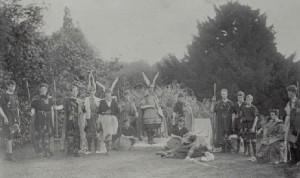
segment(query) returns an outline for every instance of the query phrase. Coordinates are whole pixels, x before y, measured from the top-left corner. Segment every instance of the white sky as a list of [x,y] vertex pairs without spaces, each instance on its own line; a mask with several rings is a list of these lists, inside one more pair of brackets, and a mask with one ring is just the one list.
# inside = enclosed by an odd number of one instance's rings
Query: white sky
[[[214,17],[213,3],[219,5],[227,2],[229,0],[54,0],[48,1],[44,0],[44,2],[51,4],[48,10],[45,14],[46,32],[49,34],[57,30],[62,26],[63,12],[65,5],[70,8],[74,23],[78,23],[80,27],[85,34],[90,43],[97,49],[106,61],[113,57],[119,57],[121,61],[129,62],[139,60],[144,60],[153,63],[160,60],[169,53],[174,54],[180,59],[186,51],[186,46],[191,43],[193,35],[197,33],[197,20],[202,21],[206,20],[207,16]],[[300,51],[300,22],[299,18],[300,0],[238,0],[240,3],[249,5],[254,9],[261,8],[261,13],[266,12],[268,17],[268,25],[274,24],[276,33],[276,39],[278,50],[285,55]],[[42,2],[38,0],[30,0],[36,2]]]

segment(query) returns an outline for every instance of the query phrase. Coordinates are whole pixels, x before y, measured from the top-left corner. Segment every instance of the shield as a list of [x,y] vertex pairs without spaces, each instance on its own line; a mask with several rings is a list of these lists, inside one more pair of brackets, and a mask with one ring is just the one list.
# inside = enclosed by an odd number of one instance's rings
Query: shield
[[182,143],[181,139],[176,137],[171,138],[167,143],[167,146],[165,146],[169,149],[176,149],[180,147]]
[[123,136],[119,137],[119,138],[115,140],[114,144],[114,148],[118,149],[116,150],[126,151],[130,150],[132,146],[131,143],[130,139],[125,137],[121,137]]

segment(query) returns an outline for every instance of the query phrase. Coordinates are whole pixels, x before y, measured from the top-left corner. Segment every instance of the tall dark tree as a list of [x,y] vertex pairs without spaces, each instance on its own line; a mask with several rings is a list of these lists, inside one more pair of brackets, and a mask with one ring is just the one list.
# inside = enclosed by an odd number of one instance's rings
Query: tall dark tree
[[118,70],[118,60],[108,61],[110,62],[104,61],[102,59],[91,45],[89,44],[80,28],[74,24],[71,14],[70,10],[66,7],[64,11],[63,23],[62,28],[58,31],[53,33],[51,37],[49,37],[47,41],[48,47],[48,53],[49,59],[47,62],[47,67],[45,72],[47,77],[47,81],[53,82],[54,79],[57,83],[57,85],[60,93],[62,94],[68,91],[68,87],[72,84],[79,85],[82,89],[86,89],[88,79],[88,75],[91,70],[94,71],[94,75],[96,75],[97,80],[102,82],[108,78],[113,70]]
[[[162,78],[172,77],[177,80],[178,79],[194,90],[198,98],[204,98],[211,97],[213,93],[213,83],[217,83],[217,89],[226,88],[229,90],[231,98],[235,99],[235,94],[239,90],[245,91],[246,94],[252,94],[255,99],[255,103],[261,111],[266,111],[271,107],[282,108],[286,101],[285,87],[290,84],[295,84],[300,72],[295,66],[300,64],[294,62],[294,54],[287,59],[277,51],[273,26],[266,26],[267,14],[261,14],[259,10],[254,10],[248,6],[242,5],[237,2],[230,2],[219,7],[215,6],[216,18],[210,18],[206,21],[198,24],[198,33],[194,38],[192,44],[188,46],[188,51],[186,57],[182,60],[175,60],[171,57],[165,61],[161,67],[161,71],[170,70],[174,72],[181,73],[179,76],[166,75]],[[190,70],[190,75],[185,74]]]

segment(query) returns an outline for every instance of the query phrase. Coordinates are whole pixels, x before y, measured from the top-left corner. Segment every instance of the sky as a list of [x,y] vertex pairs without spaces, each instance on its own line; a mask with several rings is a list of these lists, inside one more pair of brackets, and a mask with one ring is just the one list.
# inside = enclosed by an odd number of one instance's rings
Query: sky
[[[213,5],[221,5],[227,3],[229,0],[53,0],[49,1],[43,0],[49,5],[48,9],[44,14],[45,25],[44,29],[48,35],[57,30],[62,26],[62,22],[65,6],[69,7],[74,21],[82,30],[88,40],[105,60],[118,57],[122,62],[128,62],[144,60],[152,64],[159,61],[169,54],[173,54],[178,58],[182,58],[186,52],[186,46],[192,43],[193,36],[197,34],[197,21],[201,22],[206,20],[208,16],[213,18],[215,15]],[[254,9],[259,9],[268,16],[267,21],[268,25],[274,25],[276,41],[279,52],[287,56],[295,52],[300,53],[300,22],[299,18],[300,0],[237,0],[242,4],[251,6]],[[28,0],[39,3],[42,0]]]

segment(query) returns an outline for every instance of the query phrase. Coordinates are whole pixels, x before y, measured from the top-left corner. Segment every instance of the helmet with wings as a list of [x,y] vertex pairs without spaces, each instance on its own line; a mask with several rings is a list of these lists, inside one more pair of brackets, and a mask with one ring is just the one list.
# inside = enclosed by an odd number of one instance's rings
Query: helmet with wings
[[109,88],[110,87],[107,87],[101,83],[97,81],[96,80],[96,84],[102,88],[104,92],[113,92],[113,90],[115,86],[118,81],[118,77],[117,77],[112,84],[113,85]]
[[149,88],[151,87],[154,88],[155,86],[156,79],[158,78],[159,72],[157,72],[152,82],[152,84],[150,81],[147,76],[146,76],[144,72],[142,72],[143,78],[144,79],[146,83]]

